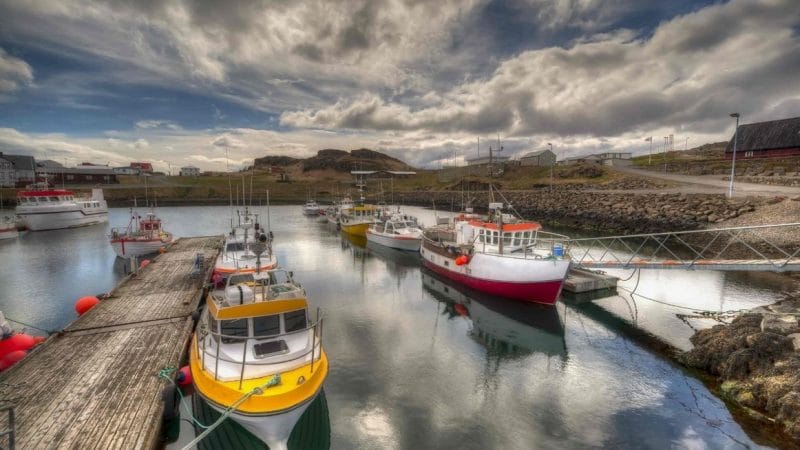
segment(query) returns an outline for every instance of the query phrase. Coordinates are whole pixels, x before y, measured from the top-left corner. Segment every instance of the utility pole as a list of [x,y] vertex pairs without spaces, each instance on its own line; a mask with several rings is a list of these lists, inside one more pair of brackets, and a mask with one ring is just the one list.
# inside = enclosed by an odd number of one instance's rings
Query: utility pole
[[733,151],[732,160],[731,175],[729,191],[729,198],[733,197],[734,186],[735,166],[736,153],[737,149],[738,137],[738,130],[740,114],[738,113],[733,113],[729,116],[736,119]]
[[645,141],[649,141],[650,143],[649,153],[648,160],[648,165],[649,167],[652,163],[652,144],[653,136],[646,138]]
[[[553,153],[553,159],[551,160],[550,169],[550,190],[552,193],[554,181],[553,172],[553,167],[555,164],[555,156]],[[552,143],[546,143],[549,147],[550,152],[552,153]]]

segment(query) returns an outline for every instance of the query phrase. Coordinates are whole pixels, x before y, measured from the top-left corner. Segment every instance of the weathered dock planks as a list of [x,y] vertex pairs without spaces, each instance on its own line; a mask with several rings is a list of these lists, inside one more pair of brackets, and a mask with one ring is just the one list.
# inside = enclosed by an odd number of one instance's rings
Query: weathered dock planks
[[[150,265],[121,281],[100,304],[39,346],[18,364],[0,375],[0,406],[13,405],[16,417],[16,447],[22,449],[63,448],[98,449],[121,448],[154,448],[158,444],[163,408],[161,393],[166,382],[159,378],[160,369],[180,364],[192,332],[192,313],[197,309],[203,287],[222,244],[222,237],[180,238],[166,253],[155,258]],[[191,276],[197,252],[204,255],[204,272],[199,276]]]

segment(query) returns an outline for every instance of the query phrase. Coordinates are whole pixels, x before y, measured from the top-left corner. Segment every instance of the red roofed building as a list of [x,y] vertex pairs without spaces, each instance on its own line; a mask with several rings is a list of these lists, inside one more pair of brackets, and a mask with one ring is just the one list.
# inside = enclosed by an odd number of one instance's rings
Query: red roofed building
[[131,162],[130,167],[134,169],[138,169],[141,173],[151,173],[153,172],[153,168],[151,163],[145,162]]

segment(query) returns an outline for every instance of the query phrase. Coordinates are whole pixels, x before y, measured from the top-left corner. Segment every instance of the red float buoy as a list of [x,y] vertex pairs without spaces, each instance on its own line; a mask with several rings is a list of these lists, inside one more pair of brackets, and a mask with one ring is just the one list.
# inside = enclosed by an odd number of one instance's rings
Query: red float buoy
[[22,350],[17,350],[7,354],[0,359],[0,372],[1,372],[9,368],[21,360],[26,356],[26,351]]
[[139,268],[142,269],[150,264],[150,260],[146,259],[145,259],[141,261]]
[[184,366],[180,368],[176,377],[177,384],[180,386],[186,386],[192,384],[192,378],[191,371],[189,366]]
[[455,264],[459,266],[467,264],[469,261],[468,257],[465,255],[461,255],[455,259]]
[[98,304],[99,304],[99,298],[92,296],[85,296],[77,300],[75,304],[75,309],[78,315],[82,315]]
[[11,353],[18,351],[26,351],[33,347],[36,343],[34,338],[29,335],[21,333],[14,333],[8,338],[0,340],[0,359]]
[[43,336],[35,336],[33,337],[35,345],[37,345],[45,341],[47,338]]

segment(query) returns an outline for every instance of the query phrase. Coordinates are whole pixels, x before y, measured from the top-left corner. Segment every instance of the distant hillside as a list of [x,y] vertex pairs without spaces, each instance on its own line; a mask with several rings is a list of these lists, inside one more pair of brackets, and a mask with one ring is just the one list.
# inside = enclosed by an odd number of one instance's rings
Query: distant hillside
[[402,161],[379,152],[367,149],[360,149],[349,152],[336,149],[326,149],[318,151],[317,155],[306,159],[298,159],[285,156],[268,156],[256,159],[256,167],[273,165],[282,166],[295,166],[299,171],[306,172],[318,170],[329,170],[348,173],[352,170],[381,170],[406,171],[414,169]]
[[727,140],[722,142],[720,142],[705,144],[688,150],[686,153],[690,155],[700,156],[708,159],[723,158],[725,149],[728,144]]
[[273,166],[287,166],[298,163],[301,159],[285,156],[266,156],[264,157],[255,159],[255,163],[256,167]]

